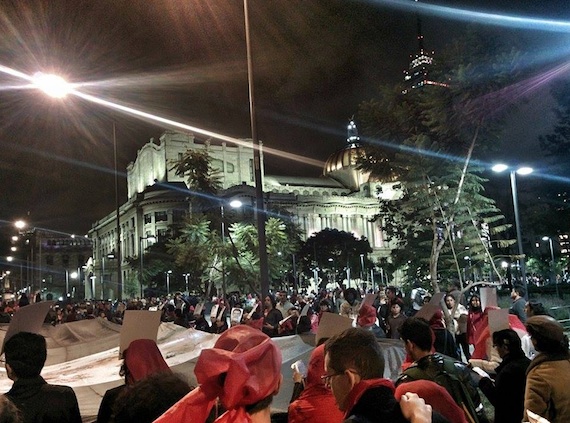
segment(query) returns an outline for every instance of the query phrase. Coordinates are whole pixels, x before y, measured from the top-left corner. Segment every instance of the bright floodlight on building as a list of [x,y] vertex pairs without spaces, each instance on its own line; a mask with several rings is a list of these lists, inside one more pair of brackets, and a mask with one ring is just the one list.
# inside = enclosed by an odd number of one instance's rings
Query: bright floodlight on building
[[233,200],[228,204],[233,208],[240,208],[242,206],[242,202],[239,200]]
[[64,98],[70,93],[72,89],[70,84],[61,77],[56,75],[39,72],[33,76],[33,83],[37,88],[41,90],[48,95],[55,98]]

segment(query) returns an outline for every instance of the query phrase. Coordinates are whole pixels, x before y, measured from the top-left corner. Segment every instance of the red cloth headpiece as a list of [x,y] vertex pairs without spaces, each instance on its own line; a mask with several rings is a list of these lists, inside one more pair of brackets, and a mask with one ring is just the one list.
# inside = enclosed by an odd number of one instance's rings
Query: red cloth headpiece
[[228,411],[216,420],[216,422],[251,422],[243,406],[254,404],[276,392],[280,382],[282,357],[280,349],[267,335],[246,325],[239,325],[229,329],[222,334],[213,348],[203,350],[197,361],[194,372],[201,386],[187,395],[162,415],[156,422],[171,423],[191,421],[197,423],[201,423],[205,420],[218,397]]
[[148,339],[138,339],[131,342],[128,347],[123,353],[124,363],[128,370],[127,382],[132,383],[136,382],[150,375],[161,372],[172,372],[164,359],[155,341]]
[[420,397],[436,411],[443,415],[449,422],[460,423],[468,423],[464,412],[457,404],[445,388],[432,381],[426,380],[417,380],[401,384],[396,387],[395,394],[396,400],[400,401],[401,396],[409,392],[415,393]]
[[445,329],[445,326],[443,322],[443,314],[442,310],[438,309],[434,313],[430,320],[429,319],[429,324],[432,329]]
[[315,348],[312,353],[310,357],[306,381],[306,386],[319,385],[324,385],[324,381],[320,378],[325,374],[324,359],[324,344],[322,344]]
[[357,322],[358,326],[366,328],[371,326],[375,323],[377,318],[376,314],[376,310],[372,306],[368,305],[362,305],[360,308],[358,317]]

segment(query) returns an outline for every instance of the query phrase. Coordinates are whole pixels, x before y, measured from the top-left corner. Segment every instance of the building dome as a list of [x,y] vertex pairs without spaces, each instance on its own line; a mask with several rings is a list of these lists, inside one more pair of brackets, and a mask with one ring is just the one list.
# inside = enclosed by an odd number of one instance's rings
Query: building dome
[[347,128],[347,145],[342,149],[337,151],[329,156],[325,163],[323,171],[323,176],[327,176],[339,181],[348,188],[357,191],[362,184],[368,182],[370,172],[365,172],[356,168],[358,159],[366,154],[365,150],[360,144],[356,125],[352,119]]

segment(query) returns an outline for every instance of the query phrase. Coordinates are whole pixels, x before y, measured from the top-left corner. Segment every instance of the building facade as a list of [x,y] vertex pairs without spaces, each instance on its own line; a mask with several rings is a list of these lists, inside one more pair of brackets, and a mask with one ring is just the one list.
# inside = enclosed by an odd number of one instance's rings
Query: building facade
[[5,292],[25,292],[28,296],[35,295],[39,292],[43,300],[62,300],[66,298],[80,299],[85,297],[84,287],[87,276],[85,265],[92,253],[93,249],[91,239],[38,228],[32,228],[21,232],[12,238],[12,248],[15,254],[11,257],[11,266],[10,273],[4,278],[2,287]]
[[[255,205],[255,188],[253,158],[253,145],[251,140],[240,140],[235,145],[228,142],[200,141],[191,134],[165,131],[157,143],[152,139],[138,151],[136,160],[127,167],[128,198],[126,203],[120,206],[120,243],[123,260],[120,266],[124,283],[138,279],[138,272],[127,265],[127,257],[138,257],[154,239],[167,235],[169,226],[182,220],[189,211],[189,192],[183,178],[175,174],[174,163],[180,159],[187,150],[207,149],[212,161],[212,165],[219,173],[222,187],[221,198],[239,200],[245,204]],[[378,212],[378,198],[391,199],[400,195],[397,182],[380,182],[371,180],[368,174],[357,169],[357,159],[364,151],[358,141],[356,126],[352,120],[348,128],[347,145],[329,157],[320,177],[307,178],[295,176],[265,175],[261,154],[262,178],[266,208],[285,210],[291,214],[294,222],[298,225],[305,239],[326,228],[336,229],[354,233],[356,237],[366,236],[373,249],[372,259],[388,255],[389,247],[382,230],[382,222],[375,218]],[[93,256],[90,262],[91,275],[90,286],[86,288],[86,294],[96,298],[113,298],[117,296],[117,262],[107,257],[114,257],[117,236],[116,213],[112,213],[93,224],[89,234],[93,244]]]

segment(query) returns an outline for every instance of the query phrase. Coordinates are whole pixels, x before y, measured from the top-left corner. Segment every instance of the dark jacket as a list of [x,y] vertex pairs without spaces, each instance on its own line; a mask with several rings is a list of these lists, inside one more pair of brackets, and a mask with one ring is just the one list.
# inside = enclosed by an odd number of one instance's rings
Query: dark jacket
[[31,378],[26,378],[18,379],[6,395],[22,412],[24,419],[24,423],[81,423],[81,418],[77,399],[73,389],[67,386],[53,385],[48,384],[41,376]]
[[[343,423],[407,423],[408,421],[402,414],[399,403],[395,399],[393,391],[389,388],[384,386],[378,386],[366,390],[355,404],[346,415],[350,416],[344,420]],[[451,423],[440,414],[436,412],[432,412],[432,423]]]
[[443,355],[439,353],[435,353],[423,357],[416,361],[402,373],[396,382],[397,386],[401,384],[415,380],[431,380],[443,386],[457,403],[461,407],[465,406],[468,413],[480,422],[484,422],[487,420],[482,412],[482,405],[480,396],[476,386],[478,382],[472,376],[471,371],[466,364]]
[[126,385],[120,385],[120,386],[107,390],[104,395],[99,408],[96,423],[107,423],[112,422],[113,418],[113,408],[115,401],[120,394],[126,389]]
[[479,387],[495,408],[495,422],[508,423],[520,423],[523,419],[525,387],[526,381],[526,372],[529,365],[530,361],[521,350],[521,355],[514,355],[509,354],[504,357],[501,363],[496,369],[497,374],[494,382],[488,378],[482,378],[479,383]]
[[265,334],[271,337],[275,337],[278,336],[278,327],[279,323],[283,318],[282,314],[278,309],[272,308],[267,314],[264,318],[264,324],[270,324],[274,329],[270,329],[263,326],[262,330]]
[[393,392],[390,388],[383,386],[378,386],[366,390],[354,406],[350,410],[347,414],[348,418],[344,420],[344,423],[378,422],[387,423],[403,423],[408,421],[403,416],[399,405],[394,396]]

